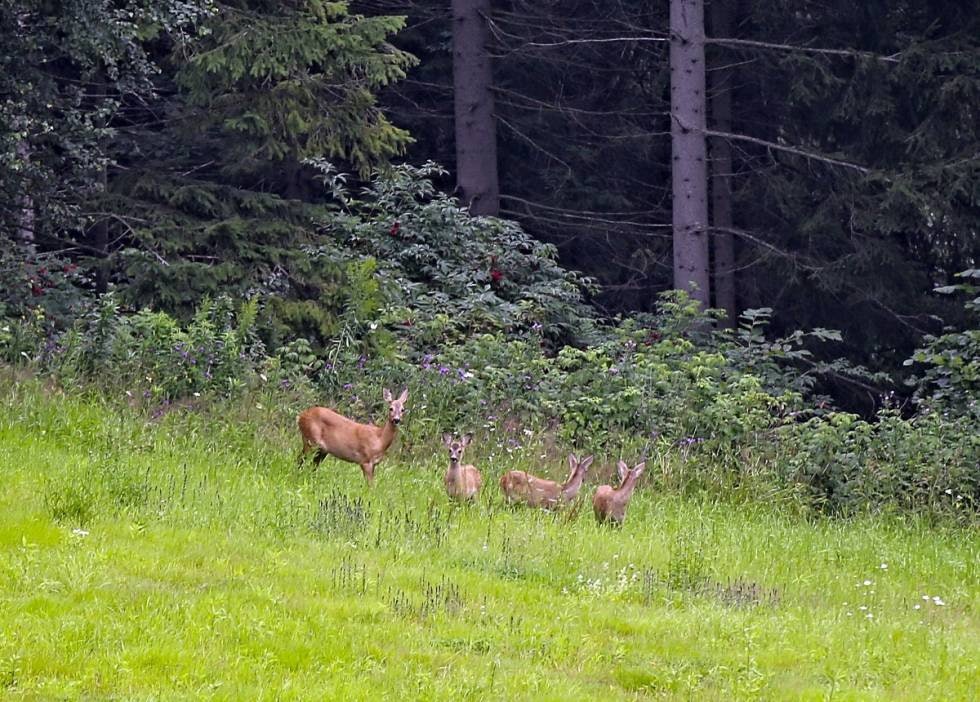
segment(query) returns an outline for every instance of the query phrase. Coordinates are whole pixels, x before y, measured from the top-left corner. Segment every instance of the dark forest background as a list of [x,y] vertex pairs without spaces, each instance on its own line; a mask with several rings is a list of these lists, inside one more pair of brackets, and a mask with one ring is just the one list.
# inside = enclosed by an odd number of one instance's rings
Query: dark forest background
[[542,328],[547,349],[594,344],[608,318],[657,313],[664,290],[687,288],[702,305],[726,310],[717,327],[733,326],[745,310],[769,309],[773,337],[810,329],[839,329],[841,341],[818,351],[829,362],[822,365],[821,386],[845,405],[871,412],[889,391],[910,395],[916,348],[940,380],[976,389],[976,321],[969,301],[980,245],[980,4],[974,1],[676,0],[669,2],[430,0],[380,2],[120,0],[37,2],[5,0],[0,7],[0,318],[36,321],[52,335],[69,327],[107,291],[123,309],[153,308],[186,319],[206,300],[223,294],[260,300],[259,331],[271,349],[304,337],[321,356],[342,345],[360,354],[425,353],[445,340]]

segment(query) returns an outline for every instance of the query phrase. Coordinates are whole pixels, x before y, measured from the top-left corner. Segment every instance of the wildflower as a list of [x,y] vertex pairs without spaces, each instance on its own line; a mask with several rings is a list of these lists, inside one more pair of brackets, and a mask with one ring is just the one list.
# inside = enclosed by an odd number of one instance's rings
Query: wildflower
[[921,609],[921,605],[920,604],[916,604],[915,606],[914,604],[914,609],[917,610]]
[[932,598],[932,599],[935,605],[940,606],[945,606],[945,602],[938,596],[936,596]]
[[490,275],[491,279],[494,284],[499,283],[504,277],[503,272],[496,268],[492,268],[490,271]]
[[869,612],[866,616],[867,619],[873,619],[873,614]]
[[873,583],[873,581],[869,580],[864,580],[863,583],[864,586],[871,586]]
[[887,570],[888,566],[887,563],[881,563],[880,568],[880,569],[885,570]]
[[73,536],[83,538],[89,535],[89,531],[80,528],[76,528],[71,531]]
[[438,371],[440,375],[445,376],[449,374],[450,370],[450,368],[446,366],[440,366]]
[[400,229],[400,221],[395,221],[392,225],[389,230],[389,235],[393,237],[397,237],[399,233]]

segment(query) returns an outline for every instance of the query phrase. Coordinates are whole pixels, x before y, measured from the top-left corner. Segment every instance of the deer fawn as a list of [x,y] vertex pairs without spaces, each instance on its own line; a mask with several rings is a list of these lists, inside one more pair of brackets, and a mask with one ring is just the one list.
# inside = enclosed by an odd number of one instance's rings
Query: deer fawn
[[597,488],[593,500],[593,505],[596,518],[599,522],[607,522],[620,525],[624,522],[626,511],[637,481],[642,474],[645,467],[645,462],[638,463],[631,471],[624,461],[620,460],[618,464],[618,472],[620,480],[619,488],[614,488],[608,485],[602,485]]
[[521,502],[533,507],[549,509],[574,500],[578,494],[589,467],[593,461],[593,456],[587,456],[581,459],[570,453],[568,460],[571,470],[568,480],[562,485],[556,482],[539,478],[524,471],[511,471],[504,474],[500,481],[501,489],[507,502],[511,504]]
[[309,451],[315,450],[314,462],[317,467],[328,454],[345,461],[359,464],[369,485],[373,482],[374,470],[393,441],[403,414],[408,392],[407,387],[396,400],[387,389],[383,389],[383,398],[390,405],[387,420],[382,426],[357,423],[328,408],[313,407],[302,412],[297,419],[303,443],[299,458],[301,462]]
[[459,465],[464,451],[472,439],[472,434],[466,434],[458,440],[448,433],[443,435],[443,442],[449,450],[450,464],[445,476],[446,491],[450,498],[460,501],[470,500],[475,498],[482,485],[482,478],[480,472],[472,465]]

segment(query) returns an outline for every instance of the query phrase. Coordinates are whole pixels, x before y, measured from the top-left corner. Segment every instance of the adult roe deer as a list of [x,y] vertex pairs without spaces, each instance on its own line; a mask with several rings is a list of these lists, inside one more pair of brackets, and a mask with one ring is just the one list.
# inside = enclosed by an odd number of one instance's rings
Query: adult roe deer
[[621,460],[617,463],[620,480],[619,488],[614,488],[609,485],[600,485],[594,494],[593,505],[596,519],[600,522],[609,522],[620,526],[624,522],[626,511],[637,481],[642,474],[645,467],[645,462],[638,463],[631,471],[625,462]]
[[523,471],[511,471],[504,474],[500,480],[501,489],[507,502],[511,504],[521,502],[533,507],[551,508],[574,500],[579,492],[588,469],[593,461],[593,456],[587,456],[581,459],[570,453],[568,460],[571,470],[568,480],[563,484],[540,478]]
[[471,464],[461,465],[462,455],[472,438],[472,434],[466,434],[457,440],[449,433],[443,435],[443,442],[449,450],[450,465],[445,475],[445,487],[450,498],[460,501],[465,501],[475,498],[482,485],[482,477],[479,471]]
[[360,465],[364,476],[369,484],[373,482],[374,468],[381,460],[394,439],[409,394],[407,388],[395,400],[388,389],[383,389],[383,398],[389,405],[387,420],[382,426],[363,424],[353,421],[330,409],[323,407],[313,407],[301,412],[297,421],[302,437],[303,446],[299,458],[300,462],[310,450],[316,451],[314,462],[317,467],[327,455]]

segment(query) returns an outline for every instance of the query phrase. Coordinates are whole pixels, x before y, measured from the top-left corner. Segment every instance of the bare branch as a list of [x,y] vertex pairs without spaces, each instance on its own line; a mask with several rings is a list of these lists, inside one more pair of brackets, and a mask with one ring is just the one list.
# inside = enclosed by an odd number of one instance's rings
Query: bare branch
[[527,42],[526,45],[543,48],[549,48],[579,44],[597,44],[614,43],[637,42],[654,42],[665,43],[671,41],[665,37],[623,36],[625,37],[615,37],[596,39],[570,39],[557,42],[543,43],[545,42]]
[[838,166],[855,170],[865,174],[870,174],[872,170],[864,166],[851,162],[822,155],[814,152],[745,135],[707,129],[705,132],[706,136],[747,142],[752,143],[776,150],[794,154],[808,159],[815,160]]
[[753,40],[729,38],[706,38],[706,43],[722,46],[766,49],[823,55],[828,55],[852,58],[866,58],[888,63],[899,63],[898,55],[881,55],[859,50],[829,49],[765,42]]

